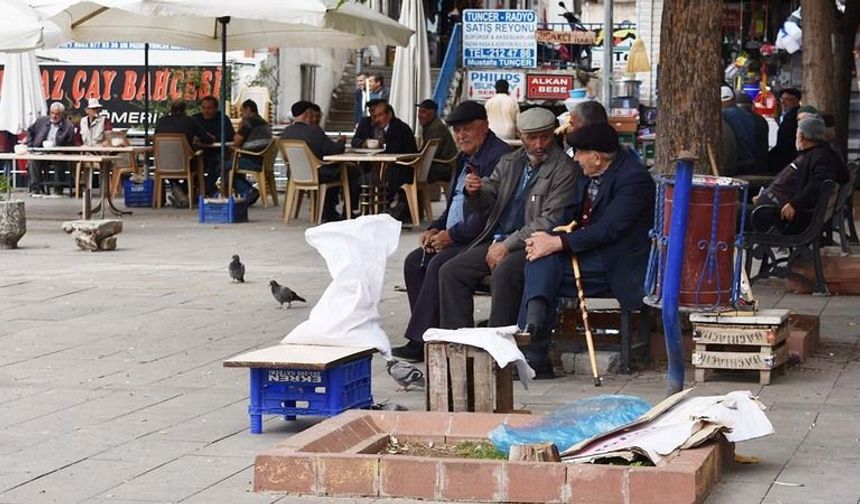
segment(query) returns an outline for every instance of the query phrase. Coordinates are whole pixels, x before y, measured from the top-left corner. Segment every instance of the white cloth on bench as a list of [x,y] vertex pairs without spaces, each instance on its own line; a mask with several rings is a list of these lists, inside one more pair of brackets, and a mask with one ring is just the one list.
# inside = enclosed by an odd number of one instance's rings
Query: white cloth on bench
[[424,342],[439,341],[467,345],[483,349],[495,360],[500,369],[513,362],[517,369],[520,380],[525,388],[535,376],[535,372],[528,364],[523,354],[517,346],[514,335],[518,330],[516,325],[503,327],[477,328],[466,328],[455,330],[449,330],[434,328],[428,329],[423,336]]

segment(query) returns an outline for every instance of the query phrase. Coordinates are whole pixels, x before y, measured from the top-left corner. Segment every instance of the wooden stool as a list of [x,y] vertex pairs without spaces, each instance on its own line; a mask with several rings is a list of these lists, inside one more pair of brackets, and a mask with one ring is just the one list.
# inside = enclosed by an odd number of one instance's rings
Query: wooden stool
[[754,312],[733,312],[727,315],[699,313],[691,314],[690,319],[693,324],[693,341],[696,346],[691,358],[695,371],[695,382],[705,382],[710,370],[746,370],[759,371],[759,384],[768,385],[771,380],[771,371],[784,366],[788,358],[788,310],[771,309]]
[[430,342],[425,344],[425,355],[427,384],[426,391],[426,402],[428,411],[448,411],[495,412],[500,413],[513,411],[513,370],[512,363],[501,370],[490,354],[479,348],[466,345],[442,342]]

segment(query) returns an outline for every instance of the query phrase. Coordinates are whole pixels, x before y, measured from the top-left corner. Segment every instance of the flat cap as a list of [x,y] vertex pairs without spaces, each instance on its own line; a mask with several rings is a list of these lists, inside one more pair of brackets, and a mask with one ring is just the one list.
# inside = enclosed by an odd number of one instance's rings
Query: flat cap
[[555,129],[557,122],[557,118],[550,110],[540,107],[534,107],[520,113],[517,117],[517,129],[523,133],[535,133]]
[[798,114],[802,113],[809,114],[819,114],[819,112],[817,108],[811,105],[803,105],[798,108]]
[[619,144],[618,135],[615,129],[607,123],[597,123],[581,127],[567,136],[567,144],[577,150],[588,150],[608,153],[615,152],[619,149]]
[[798,124],[798,129],[803,137],[810,141],[819,142],[823,142],[825,138],[825,122],[820,116],[814,115],[803,118]]
[[430,99],[426,99],[415,105],[419,108],[431,110],[438,111],[438,105],[434,100]]
[[487,120],[487,114],[484,106],[476,101],[468,100],[460,103],[445,119],[447,124],[452,126],[467,123],[476,120]]

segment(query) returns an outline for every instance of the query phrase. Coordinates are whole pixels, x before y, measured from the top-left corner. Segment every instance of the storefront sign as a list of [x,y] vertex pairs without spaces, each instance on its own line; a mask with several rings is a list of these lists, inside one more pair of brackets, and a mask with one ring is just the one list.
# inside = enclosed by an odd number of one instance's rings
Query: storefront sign
[[509,94],[514,97],[519,101],[525,99],[525,72],[519,71],[489,70],[469,70],[467,73],[467,93],[468,99],[473,100],[483,101],[492,97],[495,95],[495,82],[502,79],[507,80],[510,86]]
[[[57,101],[63,103],[71,116],[82,116],[88,98],[98,98],[115,127],[136,127],[144,122],[144,108],[145,84],[143,66],[84,66],[40,65],[43,91],[48,103]],[[164,110],[167,102],[178,100],[195,101],[207,95],[220,96],[221,71],[219,66],[200,67],[150,67],[151,123],[158,117],[158,111]],[[0,69],[0,83],[2,83],[2,69]]]
[[525,68],[533,68],[537,66],[537,46],[535,35],[537,28],[537,16],[534,10],[463,10],[463,62],[466,67]]
[[535,74],[528,74],[526,77],[526,98],[532,100],[563,100],[569,98],[569,90],[573,88],[574,83],[572,75],[553,75],[547,74],[543,75]]
[[540,43],[565,44],[590,45],[594,44],[596,37],[595,32],[582,30],[570,31],[538,30],[536,33],[536,40]]

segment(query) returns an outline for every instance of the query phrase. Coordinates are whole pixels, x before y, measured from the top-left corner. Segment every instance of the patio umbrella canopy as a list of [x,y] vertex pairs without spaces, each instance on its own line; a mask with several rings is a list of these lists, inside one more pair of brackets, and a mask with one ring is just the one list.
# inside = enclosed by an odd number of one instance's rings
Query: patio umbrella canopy
[[74,40],[82,42],[100,41],[153,42],[216,52],[223,50],[217,18],[230,17],[227,50],[267,47],[314,47],[357,48],[368,44],[405,45],[412,33],[408,28],[359,4],[347,2],[338,7],[336,0],[256,0],[249,2],[214,0],[101,0],[74,2],[63,0],[32,0],[31,5],[67,31]]
[[399,22],[416,32],[405,47],[398,47],[396,51],[391,84],[391,103],[398,117],[417,131],[417,122],[416,103],[427,98],[432,98],[431,91],[431,79],[425,19],[422,2],[418,0],[404,0],[401,11]]

